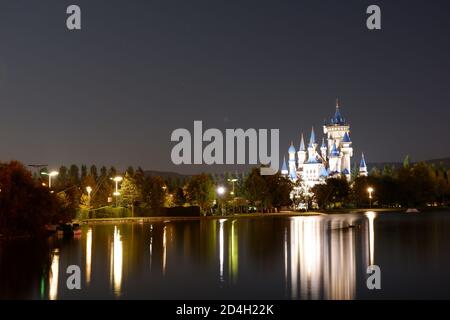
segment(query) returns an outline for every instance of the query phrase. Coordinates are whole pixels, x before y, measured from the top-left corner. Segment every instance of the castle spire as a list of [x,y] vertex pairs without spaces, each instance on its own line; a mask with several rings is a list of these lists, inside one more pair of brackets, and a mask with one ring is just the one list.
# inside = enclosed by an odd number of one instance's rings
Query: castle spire
[[303,132],[301,135],[301,140],[300,144],[299,151],[305,151],[305,146]]
[[289,146],[288,153],[296,154],[295,153],[296,151],[294,145],[293,146],[293,141],[291,141],[290,148]]
[[366,165],[364,154],[364,153],[362,153],[362,156],[360,164],[360,168],[364,168],[368,167]]
[[365,160],[364,153],[362,153],[362,155],[360,165],[359,172],[360,176],[368,176],[367,166]]
[[314,128],[315,127],[312,127],[310,139],[309,146],[307,147],[313,147],[316,143]]
[[282,175],[286,175],[288,174],[288,170],[287,168],[285,156],[283,158],[283,162],[281,172]]

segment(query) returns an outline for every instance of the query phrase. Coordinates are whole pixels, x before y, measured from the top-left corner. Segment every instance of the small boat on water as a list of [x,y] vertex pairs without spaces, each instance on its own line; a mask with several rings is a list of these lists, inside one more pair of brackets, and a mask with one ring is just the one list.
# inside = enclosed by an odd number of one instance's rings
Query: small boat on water
[[406,213],[419,213],[420,211],[418,209],[414,208],[408,208],[406,211]]
[[61,224],[57,227],[56,234],[59,236],[71,237],[72,236],[81,236],[81,232],[82,232],[79,224],[75,223],[75,224],[64,223],[66,224]]

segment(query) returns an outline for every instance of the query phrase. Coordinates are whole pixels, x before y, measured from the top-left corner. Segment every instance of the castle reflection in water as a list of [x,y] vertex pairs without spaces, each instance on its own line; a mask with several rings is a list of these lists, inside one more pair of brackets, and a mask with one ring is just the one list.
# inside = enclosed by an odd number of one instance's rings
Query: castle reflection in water
[[[357,252],[361,252],[363,261],[361,273],[370,265],[374,264],[374,231],[373,224],[375,216],[374,211],[366,214],[367,220],[355,221],[356,219],[331,220],[320,217],[297,217],[291,218],[290,228],[285,230],[285,278],[292,299],[336,299],[341,300],[354,299],[356,291],[357,268],[356,257]],[[362,250],[357,250],[357,240],[360,246]]]

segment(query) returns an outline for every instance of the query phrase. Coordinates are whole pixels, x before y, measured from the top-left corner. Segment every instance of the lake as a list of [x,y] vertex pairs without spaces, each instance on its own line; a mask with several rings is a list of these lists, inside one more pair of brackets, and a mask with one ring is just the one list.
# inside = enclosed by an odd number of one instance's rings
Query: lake
[[[149,223],[109,223],[84,225],[81,237],[68,239],[55,236],[44,244],[22,240],[0,243],[0,298],[50,299],[387,299],[450,298],[450,211],[412,214],[400,213],[367,213],[317,216],[236,218],[185,220],[171,220]],[[368,265],[378,265],[381,270],[381,290],[369,290],[366,286]],[[81,290],[68,290],[66,269],[71,265],[78,265],[81,271]]]

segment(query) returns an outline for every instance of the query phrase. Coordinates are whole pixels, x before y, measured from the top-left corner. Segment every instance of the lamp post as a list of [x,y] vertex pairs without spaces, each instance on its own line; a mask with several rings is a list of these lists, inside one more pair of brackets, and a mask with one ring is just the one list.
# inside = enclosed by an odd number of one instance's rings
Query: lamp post
[[60,173],[57,171],[52,171],[49,173],[45,172],[41,173],[48,176],[48,185],[49,189],[51,189],[52,177],[56,176]]
[[232,191],[229,193],[234,196],[235,192],[235,182],[236,182],[239,180],[235,178],[231,179],[228,179],[229,182],[232,182]]
[[[218,200],[218,206],[220,209],[221,216],[223,214],[222,209],[223,209],[222,206],[222,201],[220,201],[221,196],[225,194],[226,189],[222,186],[220,186],[217,188]],[[220,202],[220,207],[219,205]]]
[[87,185],[86,190],[88,194],[88,207],[90,210],[91,197],[92,187],[88,186]]
[[113,194],[116,198],[116,208],[118,204],[118,198],[120,195],[120,191],[119,193],[118,187],[119,181],[120,183],[123,179],[124,178],[120,176],[116,176],[116,177],[110,179],[113,180],[115,183],[115,190]]
[[367,191],[369,195],[369,206],[371,209],[372,201],[372,194],[374,190],[372,187],[369,187],[367,190]]

